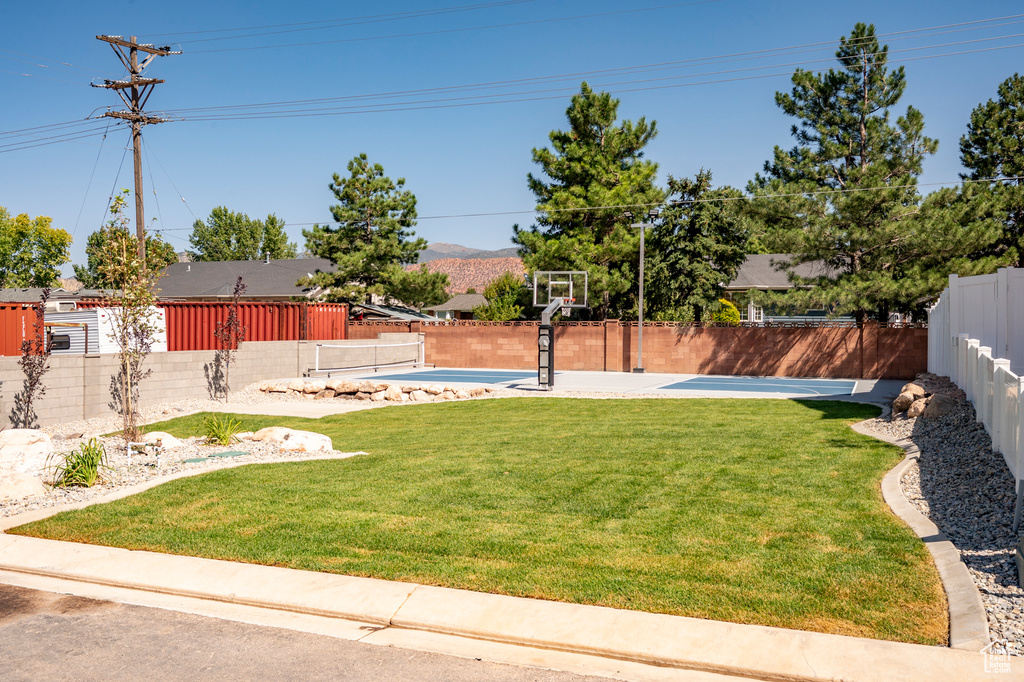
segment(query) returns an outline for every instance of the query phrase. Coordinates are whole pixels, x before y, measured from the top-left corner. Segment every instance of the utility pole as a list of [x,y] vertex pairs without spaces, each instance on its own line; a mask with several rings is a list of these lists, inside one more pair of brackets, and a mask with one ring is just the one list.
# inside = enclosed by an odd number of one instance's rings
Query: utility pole
[[[98,35],[97,39],[108,43],[130,74],[129,80],[105,80],[103,84],[91,84],[95,87],[115,90],[127,107],[128,111],[108,111],[103,116],[129,121],[131,125],[134,157],[134,176],[138,254],[144,271],[146,267],[145,231],[141,155],[142,125],[162,123],[168,120],[144,114],[143,109],[155,85],[165,80],[141,78],[141,73],[154,57],[182,53],[171,51],[170,47],[157,48],[149,44],[138,44],[135,35],[126,41],[120,36]],[[140,64],[138,57],[139,51],[148,55]]]

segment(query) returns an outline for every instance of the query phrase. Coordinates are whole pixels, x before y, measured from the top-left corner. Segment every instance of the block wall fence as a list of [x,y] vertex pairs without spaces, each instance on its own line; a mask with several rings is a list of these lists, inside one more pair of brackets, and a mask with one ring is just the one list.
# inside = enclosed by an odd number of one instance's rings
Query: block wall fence
[[[643,364],[647,372],[731,375],[892,379],[911,379],[927,369],[928,329],[915,327],[847,326],[791,327],[706,327],[653,323],[644,325]],[[442,324],[415,322],[349,322],[349,339],[371,339],[386,331],[418,333],[424,334],[426,362],[441,367],[470,367],[504,369],[536,369],[538,322],[493,323],[468,320]],[[637,365],[637,324],[611,320],[602,322],[559,323],[555,330],[555,369],[624,372]]]
[[[112,414],[111,378],[118,372],[118,355],[51,355],[50,370],[43,378],[47,393],[34,406],[41,425],[93,418]],[[207,399],[215,396],[212,376],[216,352],[211,350],[155,352],[147,358],[143,368],[152,370],[151,375],[140,383],[140,401],[143,406],[194,398]],[[230,369],[230,389],[239,390],[257,381],[300,377],[313,367],[317,341],[257,341],[241,343]],[[22,390],[24,378],[16,357],[0,357],[0,426],[9,424],[16,393]],[[367,362],[366,349],[357,348],[347,352],[342,348],[334,348],[329,350],[340,359],[343,353],[347,366]],[[407,347],[390,352],[404,354],[400,357],[380,357],[381,361],[394,362],[412,357],[415,351]],[[418,336],[402,334],[381,341],[419,340]],[[331,340],[332,345],[365,344],[365,341]]]

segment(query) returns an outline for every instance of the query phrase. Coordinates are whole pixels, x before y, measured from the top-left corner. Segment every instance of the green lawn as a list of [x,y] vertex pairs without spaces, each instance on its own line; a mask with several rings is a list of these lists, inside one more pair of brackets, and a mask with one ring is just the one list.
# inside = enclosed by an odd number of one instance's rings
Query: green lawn
[[[521,596],[931,644],[946,642],[946,604],[937,574],[922,543],[889,510],[880,497],[879,480],[901,458],[901,450],[855,433],[847,425],[878,414],[875,407],[837,402],[758,400],[584,400],[528,398],[408,406],[357,412],[318,420],[238,416],[246,428],[281,425],[327,433],[338,450],[365,450],[371,455],[345,460],[247,466],[174,481],[129,498],[60,515],[10,531],[26,535],[406,581]],[[180,436],[195,434],[202,416],[191,416],[153,426]]]

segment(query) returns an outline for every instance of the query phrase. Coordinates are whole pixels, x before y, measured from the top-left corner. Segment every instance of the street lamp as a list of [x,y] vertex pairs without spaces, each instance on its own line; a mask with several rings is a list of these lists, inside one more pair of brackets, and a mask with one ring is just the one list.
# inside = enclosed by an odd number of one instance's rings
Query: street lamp
[[[653,222],[659,214],[658,208],[651,208],[648,212],[647,217],[650,222],[630,223],[631,227],[640,229],[639,277],[638,326],[638,357],[637,367],[632,369],[632,373],[644,373],[642,357],[643,335],[644,268],[644,249],[646,228],[653,227]],[[634,220],[634,215],[631,211],[625,210],[623,216],[630,221]]]

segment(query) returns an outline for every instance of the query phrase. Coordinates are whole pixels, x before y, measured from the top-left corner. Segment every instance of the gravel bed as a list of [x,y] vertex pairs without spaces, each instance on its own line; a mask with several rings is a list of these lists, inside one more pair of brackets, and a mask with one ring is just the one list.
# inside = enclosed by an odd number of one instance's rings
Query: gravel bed
[[913,442],[920,450],[919,460],[909,466],[901,480],[902,491],[914,506],[944,532],[959,551],[980,592],[987,614],[991,638],[1006,640],[1008,654],[1024,657],[1024,590],[1019,586],[1015,563],[1015,549],[1020,535],[1012,531],[1016,484],[1002,456],[992,452],[990,436],[976,419],[974,408],[948,380],[947,387],[933,389],[958,397],[958,405],[946,416],[934,419],[910,418],[900,415],[870,420],[866,425],[877,432]]

